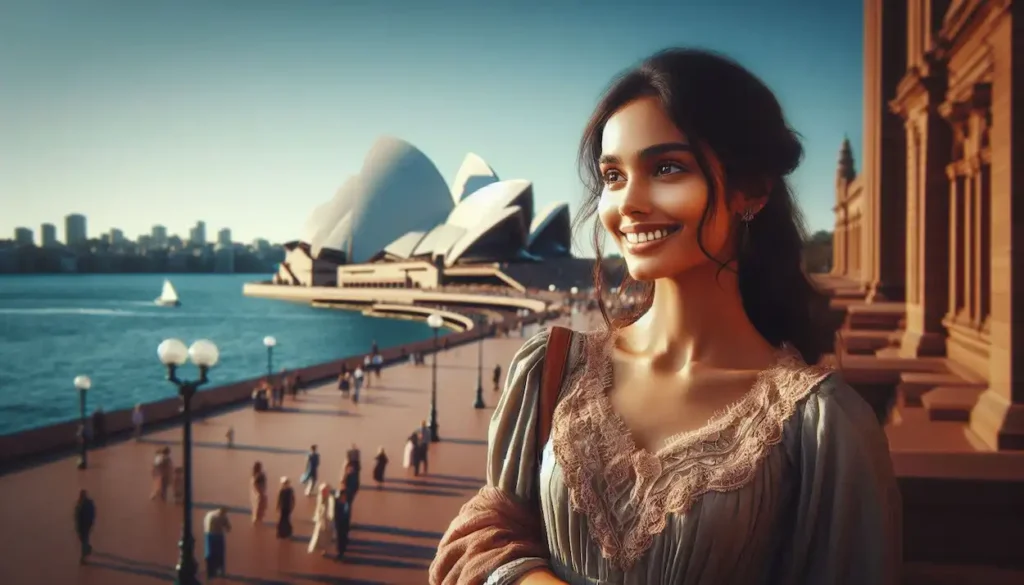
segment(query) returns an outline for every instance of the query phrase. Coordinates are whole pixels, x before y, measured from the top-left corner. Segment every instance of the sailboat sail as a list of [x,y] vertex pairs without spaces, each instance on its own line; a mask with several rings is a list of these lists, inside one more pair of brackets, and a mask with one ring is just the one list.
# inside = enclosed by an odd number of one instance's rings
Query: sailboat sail
[[164,280],[163,287],[159,300],[166,303],[174,303],[179,301],[177,293],[172,284],[169,280]]

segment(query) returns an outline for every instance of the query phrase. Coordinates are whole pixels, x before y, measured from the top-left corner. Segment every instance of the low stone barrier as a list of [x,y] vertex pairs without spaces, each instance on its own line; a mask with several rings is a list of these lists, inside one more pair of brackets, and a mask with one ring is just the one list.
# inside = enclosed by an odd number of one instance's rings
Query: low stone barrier
[[[71,453],[78,445],[77,435],[80,421],[76,419],[0,436],[0,471],[47,456]],[[248,401],[256,385],[267,376],[262,376],[200,391],[193,400],[193,415],[198,417]],[[531,313],[523,317],[508,313],[503,320],[488,327],[476,328],[463,332],[443,334],[438,337],[437,348],[442,350],[477,341],[484,337],[492,337],[499,328],[511,332],[523,325],[542,323],[559,315],[556,311],[544,313]],[[303,385],[313,384],[336,378],[344,364],[351,370],[362,364],[365,352],[325,363],[289,370],[288,374],[300,377]],[[180,418],[181,404],[177,395],[142,405],[146,428],[177,422]],[[407,360],[416,353],[429,354],[434,350],[434,338],[381,349],[384,366]],[[132,432],[132,408],[105,412],[105,429],[107,441]],[[168,391],[174,390],[168,382]]]

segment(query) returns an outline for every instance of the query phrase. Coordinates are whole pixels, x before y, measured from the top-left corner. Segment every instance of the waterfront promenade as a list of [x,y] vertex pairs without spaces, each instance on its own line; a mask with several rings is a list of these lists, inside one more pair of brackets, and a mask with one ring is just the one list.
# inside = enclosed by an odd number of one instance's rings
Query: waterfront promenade
[[[202,561],[202,519],[213,506],[227,506],[233,528],[227,543],[227,583],[275,584],[279,583],[369,585],[388,583],[422,585],[439,538],[460,507],[484,482],[486,429],[497,398],[490,381],[494,364],[502,364],[503,378],[510,359],[524,341],[517,336],[485,340],[483,349],[485,410],[473,409],[477,376],[477,343],[460,346],[438,354],[438,399],[441,442],[431,445],[429,474],[416,478],[401,467],[404,441],[429,413],[431,356],[424,367],[403,363],[385,369],[382,381],[366,389],[358,406],[342,398],[332,382],[286,400],[283,411],[256,412],[246,406],[216,415],[194,425],[194,475],[196,556]],[[140,585],[172,582],[181,524],[181,505],[150,500],[152,462],[156,448],[170,445],[175,466],[181,463],[180,426],[147,433],[141,442],[124,441],[91,452],[87,471],[76,470],[74,458],[66,457],[0,477],[0,501],[4,501],[0,538],[0,584],[35,585],[42,583],[97,585]],[[296,534],[289,542],[276,540],[274,503],[282,474],[297,483],[310,444],[317,444],[322,454],[320,481],[339,482],[345,452],[355,442],[362,449],[362,488],[354,505],[351,543],[344,563],[306,553],[315,500],[300,495],[293,519]],[[94,553],[88,566],[79,566],[71,513],[79,488],[87,488],[97,503],[98,517],[93,536]],[[249,481],[252,464],[258,460],[267,468],[270,506],[263,525],[250,524]],[[381,445],[390,457],[385,488],[377,491],[371,477],[372,459]],[[229,427],[235,428],[235,448],[227,449],[224,435]]]

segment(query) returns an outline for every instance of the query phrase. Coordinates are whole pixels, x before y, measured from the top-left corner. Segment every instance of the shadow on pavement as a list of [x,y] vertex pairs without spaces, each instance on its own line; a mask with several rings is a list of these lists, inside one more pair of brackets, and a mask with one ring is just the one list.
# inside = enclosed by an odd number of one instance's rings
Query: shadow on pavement
[[[385,485],[385,490],[388,483],[398,483],[416,487],[421,487],[438,489],[461,490],[465,490],[474,491],[483,486],[483,481],[478,484],[452,482],[448,483],[431,481],[434,476],[425,475],[419,477],[423,479],[411,479],[389,478]],[[377,488],[367,488],[372,490]]]
[[468,445],[487,446],[487,440],[483,439],[452,438],[441,435],[440,443],[446,443]]
[[[308,453],[308,449],[296,449],[288,448],[256,445],[236,444],[232,447],[228,447],[226,443],[222,442],[198,441],[193,441],[193,446],[202,448],[232,450],[261,452],[279,454],[291,454],[304,455]],[[143,438],[140,442],[149,444],[175,446],[180,446],[181,441],[177,440]]]
[[355,523],[351,526],[354,531],[358,531],[403,536],[413,538],[422,538],[431,539],[439,542],[443,535],[442,532],[425,531],[408,529],[398,527],[367,524]]

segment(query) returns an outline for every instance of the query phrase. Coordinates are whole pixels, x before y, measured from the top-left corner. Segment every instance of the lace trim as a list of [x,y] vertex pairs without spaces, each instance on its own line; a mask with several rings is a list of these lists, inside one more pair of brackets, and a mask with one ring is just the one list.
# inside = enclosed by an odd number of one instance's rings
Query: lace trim
[[673,436],[655,454],[637,447],[623,420],[613,409],[606,393],[612,383],[612,366],[609,354],[611,335],[606,332],[584,336],[586,359],[582,374],[556,407],[552,428],[553,451],[562,469],[573,509],[588,518],[591,537],[601,550],[602,556],[623,571],[629,568],[648,550],[655,536],[664,530],[668,514],[685,514],[697,499],[710,491],[725,492],[738,489],[749,483],[762,459],[782,438],[785,421],[794,414],[798,404],[832,370],[825,366],[807,366],[793,349],[781,349],[776,363],[759,374],[751,390],[738,401],[711,418],[706,426]]

